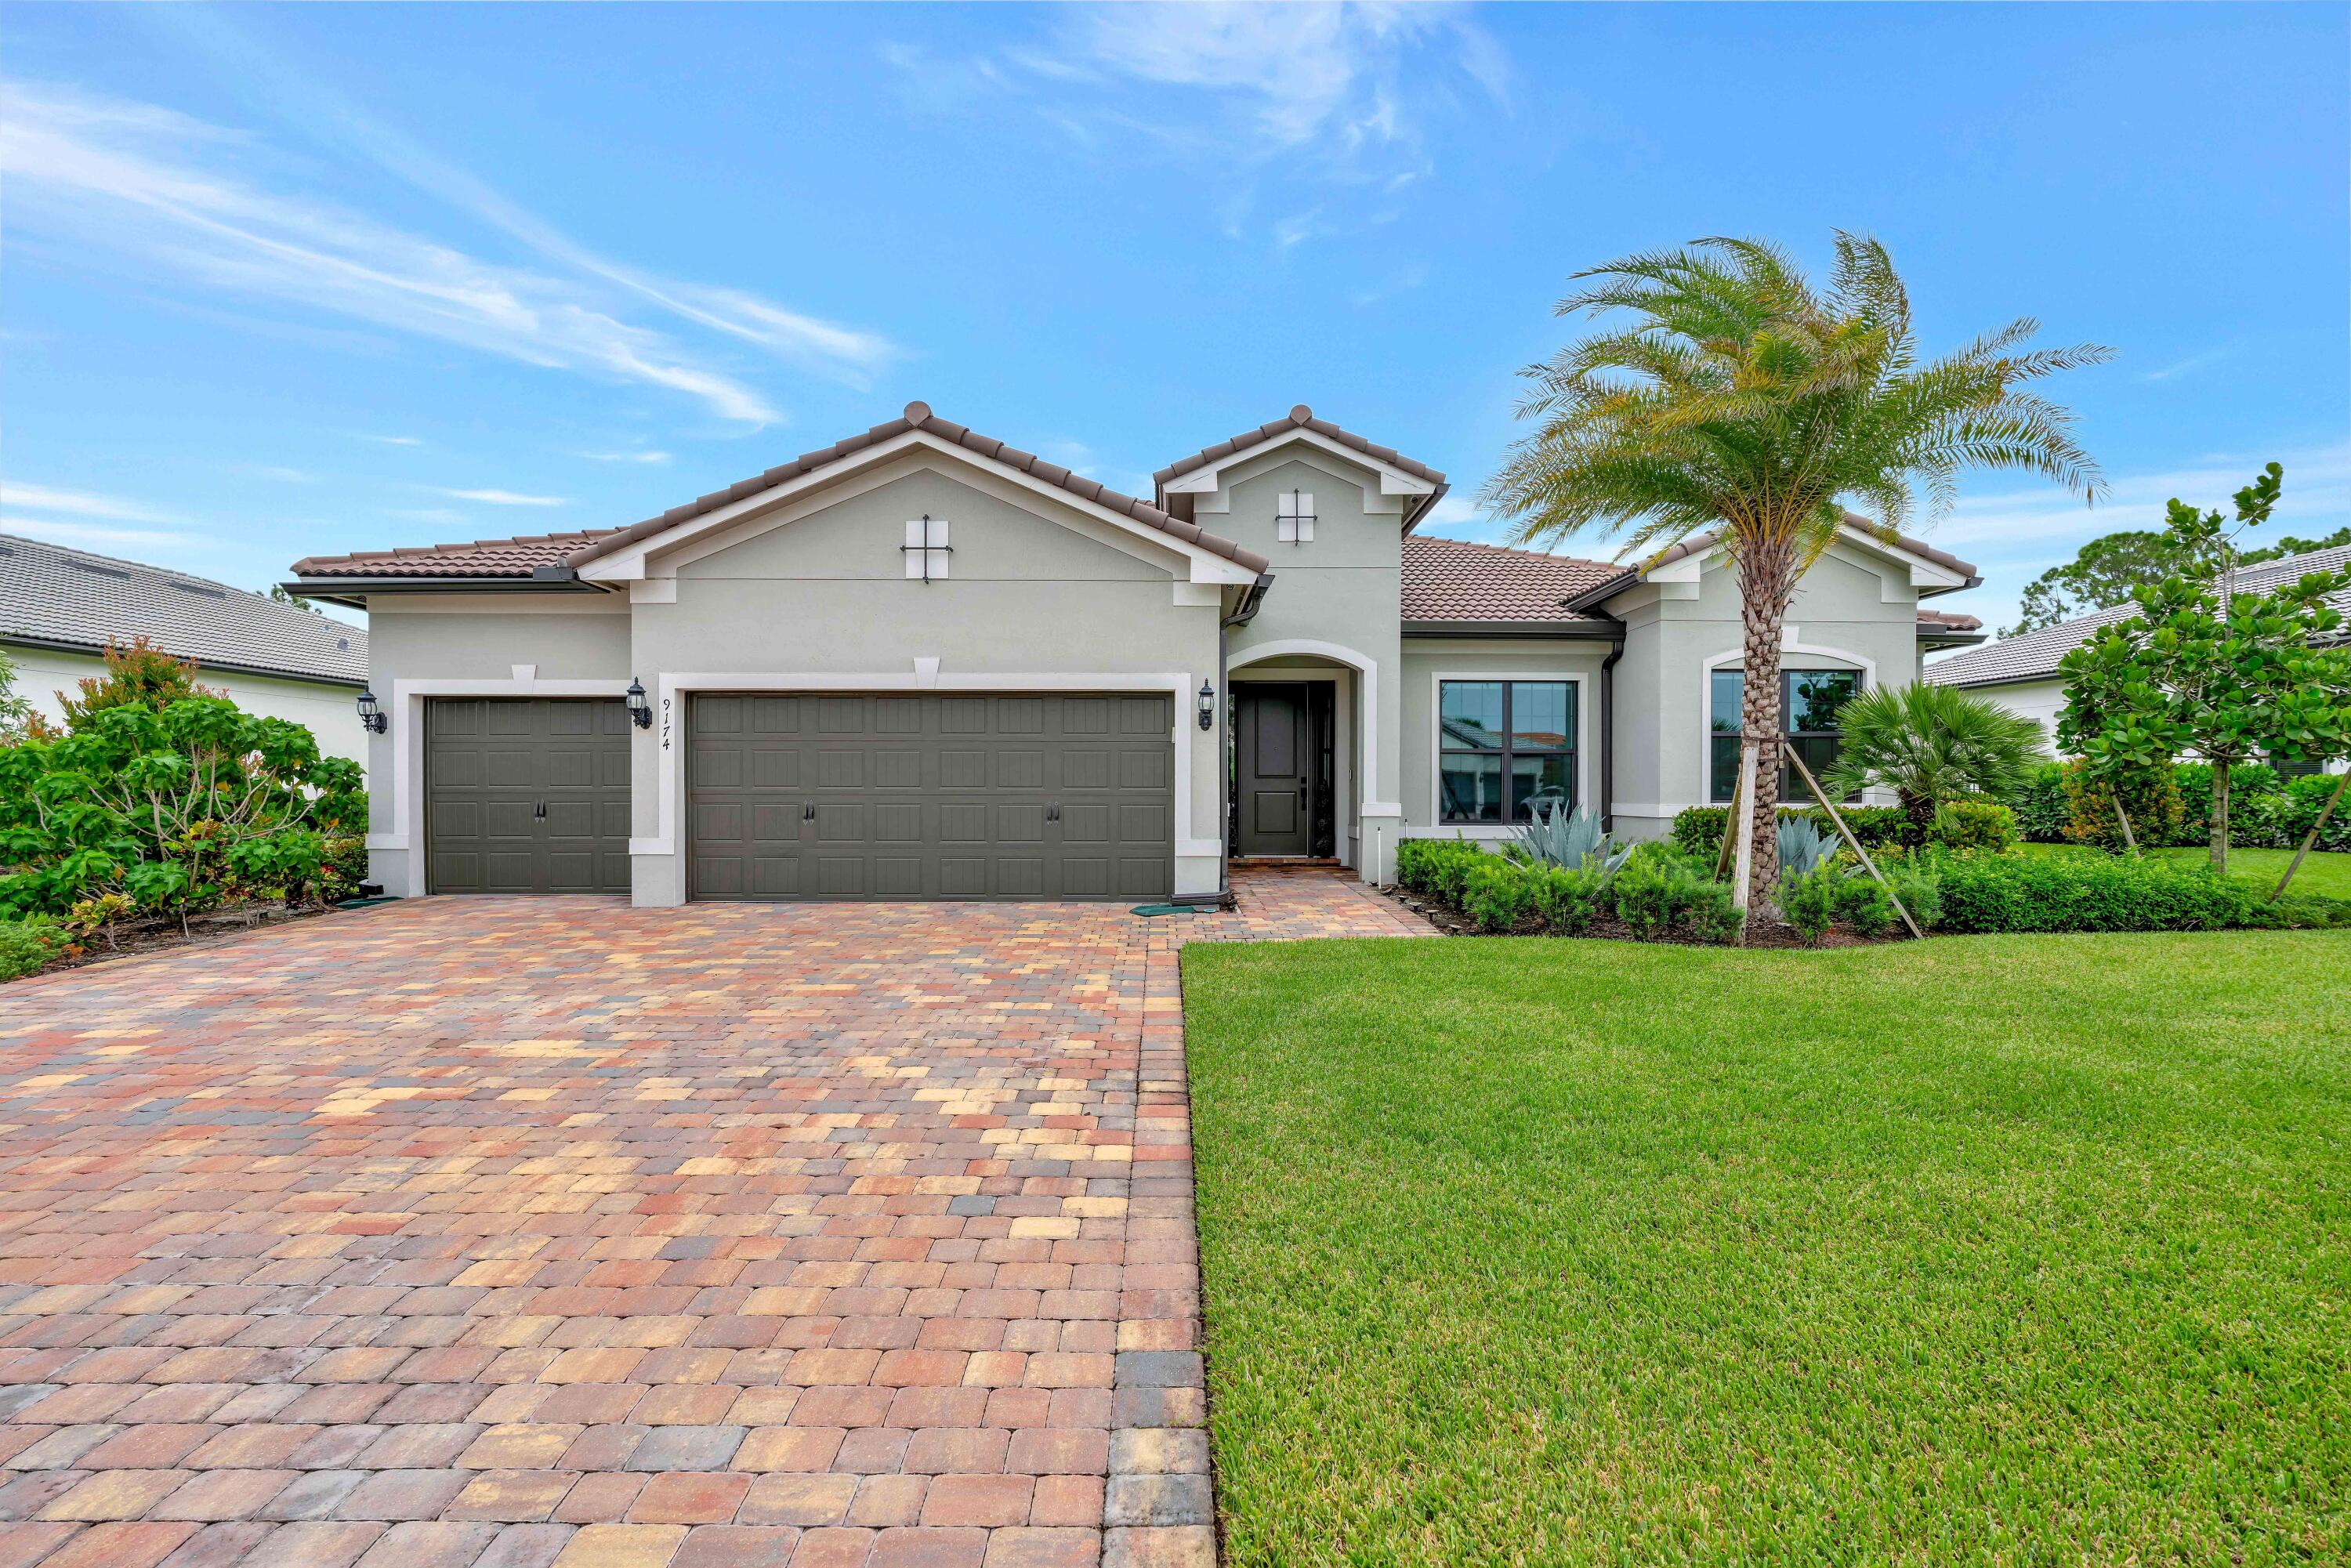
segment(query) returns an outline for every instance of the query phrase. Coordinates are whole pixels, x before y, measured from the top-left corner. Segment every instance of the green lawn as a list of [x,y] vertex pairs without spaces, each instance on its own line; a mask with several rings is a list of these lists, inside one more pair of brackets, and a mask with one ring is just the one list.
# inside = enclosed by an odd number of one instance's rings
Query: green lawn
[[[2351,899],[2351,853],[2312,852],[2297,873],[2288,891]],[[2273,887],[2294,857],[2291,850],[2231,848],[2228,858],[2230,873],[2256,880],[2263,893]],[[2080,845],[2029,843],[2019,846],[2024,852],[2064,856],[2105,853],[2101,850]],[[2147,854],[2199,865],[2209,860],[2206,849],[2172,847],[2149,850]]]
[[1183,956],[1218,1486],[1231,1564],[2346,1562],[2351,1547],[2351,932],[1980,938],[1827,952],[1743,952],[1536,938],[1193,946]]

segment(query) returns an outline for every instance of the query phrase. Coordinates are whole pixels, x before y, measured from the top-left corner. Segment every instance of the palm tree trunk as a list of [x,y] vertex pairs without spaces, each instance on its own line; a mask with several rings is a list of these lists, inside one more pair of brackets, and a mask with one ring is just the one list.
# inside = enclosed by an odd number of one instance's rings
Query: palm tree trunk
[[1903,841],[1906,846],[1915,851],[1927,843],[1936,816],[1936,803],[1932,797],[1919,794],[1907,790],[1898,790],[1898,800],[1907,820]]
[[1741,727],[1746,737],[1759,744],[1753,796],[1747,803],[1747,829],[1752,839],[1748,901],[1750,914],[1775,920],[1780,871],[1777,851],[1777,821],[1782,758],[1782,645],[1785,609],[1792,589],[1792,558],[1786,545],[1765,542],[1742,547],[1738,559],[1743,631]]

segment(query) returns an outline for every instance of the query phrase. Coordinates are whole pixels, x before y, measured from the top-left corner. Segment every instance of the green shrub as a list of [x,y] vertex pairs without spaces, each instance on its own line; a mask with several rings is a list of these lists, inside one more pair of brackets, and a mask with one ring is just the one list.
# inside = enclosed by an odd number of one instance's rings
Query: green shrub
[[[1727,807],[1687,807],[1675,816],[1668,836],[1672,843],[1710,867],[1719,855],[1728,816]],[[1907,820],[1897,807],[1839,806],[1839,813],[1858,840],[1873,852],[1881,846],[1899,842]],[[1782,819],[1792,817],[1807,820],[1832,845],[1842,845],[1844,841],[1826,814],[1814,808],[1782,807]]]
[[17,918],[0,913],[0,982],[37,972],[70,946],[69,935],[46,915],[34,915]]
[[1922,932],[1938,928],[1942,915],[1939,875],[1916,863],[1881,866],[1893,890]]
[[2001,852],[2017,842],[2019,832],[2016,815],[2008,806],[1986,800],[1957,800],[1945,803],[1938,810],[1929,832],[1929,841],[1949,849]]
[[2070,813],[2065,789],[2065,765],[2053,761],[2036,765],[2026,782],[2005,799],[2016,816],[2020,832],[2027,841],[2036,842],[2064,842]]
[[1683,917],[1685,933],[1697,941],[1718,945],[1729,943],[1738,936],[1742,917],[1735,904],[1735,891],[1729,884],[1695,877],[1687,891]]
[[2249,886],[2177,862],[2120,858],[1992,855],[1951,857],[1939,869],[1941,925],[1953,932],[2106,932],[2212,929],[2246,924],[2257,898]]
[[1398,844],[1396,853],[1397,882],[1411,890],[1460,904],[1469,871],[1482,862],[1499,860],[1474,842],[1458,839],[1437,838],[1406,838]]
[[1483,856],[1481,863],[1468,865],[1464,875],[1464,890],[1458,903],[1479,930],[1488,933],[1512,933],[1528,925],[1537,906],[1537,874],[1529,867],[1499,856]]
[[1788,923],[1809,943],[1817,945],[1833,924],[1838,902],[1839,886],[1845,879],[1835,868],[1823,863],[1806,874],[1784,876],[1780,891],[1782,911]]
[[1688,904],[1689,889],[1697,881],[1683,863],[1638,851],[1611,882],[1610,889],[1616,914],[1637,938],[1654,940],[1669,934]]
[[1835,916],[1863,938],[1875,938],[1886,935],[1894,925],[1897,918],[1886,887],[1865,873],[1855,872],[1842,876],[1836,891]]
[[1576,868],[1550,868],[1531,873],[1535,914],[1545,930],[1558,936],[1581,936],[1604,908],[1607,885],[1614,876],[1597,866],[1589,864]]
[[1670,841],[1691,855],[1711,859],[1718,857],[1729,814],[1728,807],[1695,806],[1682,810],[1674,819],[1669,832]]
[[2126,845],[2113,801],[2117,791],[2130,818],[2132,834],[2142,848],[2174,843],[2181,831],[2185,811],[2176,768],[2163,767],[2122,774],[2118,786],[2094,778],[2081,760],[2064,763],[2063,779],[2068,815],[2064,835],[2070,841],[2120,851]]

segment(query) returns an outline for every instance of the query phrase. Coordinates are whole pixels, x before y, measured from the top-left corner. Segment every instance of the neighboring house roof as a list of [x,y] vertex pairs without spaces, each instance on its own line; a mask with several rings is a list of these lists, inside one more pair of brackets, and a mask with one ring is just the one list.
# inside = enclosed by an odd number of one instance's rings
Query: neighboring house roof
[[[2064,654],[2089,641],[2100,629],[2138,614],[2136,602],[2104,609],[2076,619],[2000,641],[1927,665],[1920,674],[1922,682],[1969,687],[2054,678]],[[2234,579],[2239,591],[2266,592],[2317,570],[2339,570],[2351,566],[2351,546],[2341,546],[2240,568]],[[2329,604],[2351,616],[2351,589],[2328,597]]]
[[1168,483],[1304,430],[1430,485],[1433,488],[1405,511],[1404,528],[1408,532],[1445,493],[1447,487],[1444,473],[1316,416],[1307,404],[1295,404],[1285,418],[1248,430],[1158,470],[1153,476],[1155,487],[1163,497]]
[[1607,615],[1569,609],[1568,602],[1596,584],[1620,578],[1623,570],[1610,563],[1440,538],[1408,535],[1402,541],[1402,619],[1405,623],[1586,622],[1604,626],[1613,622]]
[[528,579],[544,569],[577,567],[793,479],[816,472],[883,443],[918,431],[963,448],[1260,574],[1270,568],[1269,559],[1138,499],[1123,495],[1068,469],[935,415],[925,402],[908,402],[901,417],[796,458],[653,517],[623,528],[305,559],[290,569],[298,577]]
[[282,675],[342,685],[363,685],[367,678],[367,633],[345,622],[193,575],[10,535],[0,535],[0,641],[93,653],[143,634],[153,645],[207,668]]
[[1980,618],[1963,613],[1931,610],[1920,610],[1917,615],[1922,627],[1931,627],[1963,632],[1980,631],[1982,623]]

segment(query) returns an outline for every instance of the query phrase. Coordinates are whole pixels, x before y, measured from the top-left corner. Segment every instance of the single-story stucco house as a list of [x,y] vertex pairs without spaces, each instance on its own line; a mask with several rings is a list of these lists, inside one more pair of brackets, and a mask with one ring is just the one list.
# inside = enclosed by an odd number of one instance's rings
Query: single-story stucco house
[[[1593,805],[1626,837],[1661,833],[1679,809],[1723,795],[1733,773],[1716,731],[1738,711],[1740,631],[1732,571],[1703,538],[1636,569],[1419,535],[1445,476],[1301,408],[1161,469],[1151,501],[1131,498],[911,403],[900,417],[634,526],[301,560],[293,570],[298,591],[369,610],[372,691],[384,729],[373,737],[372,874],[391,892],[606,892],[659,906],[692,899],[1213,898],[1231,856],[1330,857],[1383,882],[1405,835],[1504,836],[1537,799]],[[1810,571],[1787,618],[1786,659],[1797,741],[1822,759],[1835,743],[1825,716],[1852,689],[1915,679],[1922,649],[1976,641],[1976,622],[1921,604],[1979,581],[1973,567],[1929,546],[1851,527]]]
[[14,690],[52,724],[63,721],[59,693],[74,693],[81,680],[105,674],[102,654],[110,643],[128,644],[141,635],[163,651],[197,663],[200,685],[224,692],[246,712],[293,720],[310,729],[322,753],[366,763],[368,750],[355,717],[354,700],[368,680],[368,633],[344,622],[182,571],[101,556],[42,540],[0,534],[0,650],[16,667]]
[[[2137,614],[2137,603],[2125,603],[2053,625],[1969,649],[1924,666],[1921,680],[1968,689],[2022,716],[2038,720],[2054,746],[2057,720],[2066,699],[2057,666],[2066,653],[2092,639],[2100,630]],[[2268,592],[2314,571],[2338,571],[2351,565],[2351,546],[2337,546],[2238,568],[2234,581],[2244,591]],[[2351,591],[2330,596],[2329,604],[2351,617]],[[2288,764],[2288,771],[2316,771],[2314,765]]]

